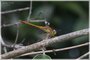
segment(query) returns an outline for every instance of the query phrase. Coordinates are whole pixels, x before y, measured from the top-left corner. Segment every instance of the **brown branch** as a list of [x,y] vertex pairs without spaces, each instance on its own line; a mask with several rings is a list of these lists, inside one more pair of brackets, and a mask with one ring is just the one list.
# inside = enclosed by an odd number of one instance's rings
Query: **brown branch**
[[89,33],[89,29],[84,29],[82,30],[81,30],[70,33],[63,35],[59,36],[46,40],[44,40],[40,42],[35,43],[31,45],[26,46],[22,48],[9,52],[1,55],[1,58],[4,59],[15,58],[13,57],[19,56],[26,53],[31,52],[35,50],[37,50],[43,47],[44,45],[46,47],[54,43],[65,41],[71,40],[72,38],[76,38],[80,36],[88,35]]

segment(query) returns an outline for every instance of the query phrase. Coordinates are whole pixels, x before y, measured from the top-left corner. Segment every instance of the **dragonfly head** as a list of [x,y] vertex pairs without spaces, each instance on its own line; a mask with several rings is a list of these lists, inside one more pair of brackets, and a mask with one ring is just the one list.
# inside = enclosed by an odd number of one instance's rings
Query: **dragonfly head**
[[55,36],[56,34],[56,30],[54,30],[51,32],[51,36]]
[[48,33],[48,35],[49,33],[52,38],[56,33],[56,30],[55,30],[48,26],[47,25],[44,29],[44,31]]

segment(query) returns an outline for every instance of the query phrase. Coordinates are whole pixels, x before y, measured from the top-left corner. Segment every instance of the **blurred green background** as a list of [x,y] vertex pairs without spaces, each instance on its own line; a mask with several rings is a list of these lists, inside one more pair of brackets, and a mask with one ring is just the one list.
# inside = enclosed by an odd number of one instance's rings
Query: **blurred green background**
[[[89,2],[87,1],[33,1],[32,10],[31,19],[37,19],[41,20],[43,19],[47,20],[50,24],[50,28],[51,27],[57,31],[56,37],[57,36],[61,36],[59,35],[67,34],[67,33],[79,30],[84,29],[89,27]],[[32,44],[39,41],[43,39],[44,33],[44,32],[38,29],[22,24],[17,28],[16,24],[15,26],[5,27],[2,28],[1,31],[2,38],[6,41],[7,45],[9,43],[14,43],[16,36],[16,31],[18,28],[20,32],[19,33],[18,43],[19,43],[24,39],[26,40],[23,42],[23,46],[24,45]],[[82,47],[69,50],[60,52],[56,52],[56,55],[55,55],[52,53],[45,53],[48,54],[51,58],[58,59],[72,59],[76,58],[89,51],[89,50],[88,46],[84,46],[86,47]],[[29,12],[29,10],[25,10],[25,11],[10,13],[6,14],[2,14],[1,22],[2,26],[4,24],[10,24],[18,22],[20,20],[26,20]],[[2,1],[1,4],[1,10],[4,11],[12,10],[16,9],[21,8],[29,7],[30,3],[29,1]],[[89,41],[89,37],[87,36],[83,36],[81,37],[60,43],[54,44],[50,47],[47,47],[47,49],[53,49],[62,48],[71,46],[87,42]],[[22,58],[32,58],[32,56],[26,56],[24,57],[19,57]],[[44,23],[32,23],[35,24],[40,25],[44,25]],[[87,56],[86,58],[88,58]]]

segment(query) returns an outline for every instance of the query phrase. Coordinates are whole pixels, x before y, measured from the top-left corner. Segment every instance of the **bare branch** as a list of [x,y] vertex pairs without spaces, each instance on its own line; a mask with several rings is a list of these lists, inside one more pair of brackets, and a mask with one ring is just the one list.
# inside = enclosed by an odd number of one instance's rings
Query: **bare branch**
[[4,52],[7,53],[7,48],[5,47],[3,47]]
[[13,45],[14,48],[18,40],[19,35],[19,31],[18,27],[19,29],[19,24],[17,24],[17,31],[15,41]]
[[3,45],[5,45],[5,42],[4,41],[1,37],[0,35],[1,40],[0,38],[0,43]]
[[22,40],[19,44],[23,44],[25,40],[25,38],[23,39]]
[[19,22],[11,24],[5,24],[7,25],[4,24],[0,27],[8,27],[19,24],[21,23]]
[[14,48],[13,45],[3,44],[2,45],[8,48],[12,48],[17,49],[25,47],[19,44],[15,44]]
[[24,7],[26,8],[14,9],[16,10],[4,11],[0,13],[2,14],[13,13],[14,12],[27,10],[30,8],[28,7]]
[[[86,43],[85,43],[74,46],[63,48],[58,49],[54,49],[55,52],[68,50],[71,49],[80,47],[84,46],[89,45],[89,42],[88,42]],[[37,51],[39,52],[35,52],[27,53],[20,56],[32,55],[35,54],[44,53],[41,51]],[[46,51],[44,52],[46,53],[53,52],[53,50],[48,50]]]
[[[9,24],[4,24],[0,27],[2,28],[3,27],[8,27],[13,26],[21,23],[19,22],[15,22],[17,23]],[[30,20],[30,22],[46,22],[46,20]]]
[[89,33],[89,29],[84,29],[82,30],[81,30],[74,32],[63,35],[59,36],[46,40],[44,40],[40,42],[35,43],[31,45],[26,46],[22,48],[9,52],[1,55],[2,59],[6,59],[13,58],[17,56],[19,56],[26,53],[31,52],[35,50],[37,50],[43,47],[44,45],[46,47],[54,43],[65,41],[71,40],[72,38],[76,38],[82,36],[90,34]]
[[29,21],[31,16],[32,10],[32,0],[30,2],[30,4],[29,15],[28,14],[27,21]]
[[75,60],[79,60],[85,57],[90,54],[90,52],[88,52],[84,54]]
[[[0,37],[1,39],[0,40],[1,44],[5,45],[5,43],[3,39]],[[7,49],[6,46],[4,46],[3,49],[5,53],[7,53]]]
[[2,39],[0,35],[1,40],[0,38],[1,45],[8,48],[12,48],[18,49],[19,48],[23,48],[25,46],[21,46],[20,44],[17,44],[13,47],[13,45],[10,45],[9,43],[9,45],[5,43],[3,39]]
[[30,20],[30,22],[46,22],[46,20]]

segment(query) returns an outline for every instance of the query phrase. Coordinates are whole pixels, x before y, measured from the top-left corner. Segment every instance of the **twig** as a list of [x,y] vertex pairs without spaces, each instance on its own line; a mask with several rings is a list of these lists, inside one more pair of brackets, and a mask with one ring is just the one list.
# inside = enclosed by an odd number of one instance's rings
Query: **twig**
[[16,46],[14,48],[13,45],[9,45],[5,43],[3,39],[0,37],[1,38],[0,41],[2,46],[9,48],[13,48],[18,49],[18,48],[22,48],[25,47],[18,44],[14,45]]
[[[85,43],[74,46],[63,48],[58,49],[54,49],[55,52],[68,50],[71,49],[80,47],[84,46],[89,45],[89,42],[88,42],[86,43]],[[44,53],[41,51],[37,51],[39,52],[35,52],[27,53],[20,56],[32,55],[35,54]],[[44,52],[46,53],[53,52],[53,50],[48,50],[46,51]]]
[[25,47],[23,46],[22,46],[19,44],[15,44],[14,48],[13,45],[3,44],[5,45],[1,44],[4,46],[8,48],[12,48],[17,49]]
[[47,20],[30,20],[30,22],[45,22]]
[[0,13],[2,14],[12,13],[15,12],[22,11],[30,9],[29,7],[24,7],[26,8],[14,9],[16,10],[4,11]]
[[19,24],[17,24],[17,31],[15,41],[13,45],[14,48],[18,40],[19,35],[19,31],[18,27],[19,29]]
[[7,53],[7,49],[4,45],[3,49],[5,53]]
[[[1,44],[5,45],[5,44],[4,40],[0,37],[1,39],[0,40]],[[3,49],[5,53],[7,53],[7,49],[4,45]]]
[[4,24],[0,27],[8,27],[19,24],[21,23],[19,22],[11,24],[5,24],[7,25]]
[[44,45],[46,47],[52,44],[54,44],[58,42],[67,41],[73,39],[71,38],[76,38],[82,36],[90,34],[89,33],[89,29],[84,29],[82,30],[81,30],[70,33],[63,35],[59,36],[46,40],[44,40],[40,42],[35,43],[31,45],[26,46],[22,48],[9,52],[1,55],[2,59],[6,59],[13,58],[17,56],[19,56],[26,53],[31,52],[35,50],[37,50],[43,47]]
[[23,44],[25,40],[25,37],[24,39],[18,44]]
[[[11,24],[4,24],[0,27],[2,28],[3,27],[8,27],[13,26],[21,23],[19,22]],[[45,20],[30,20],[30,22],[45,22]]]
[[28,14],[27,21],[29,22],[31,16],[32,10],[32,0],[30,2],[30,4],[29,15]]
[[90,52],[88,52],[84,54],[75,60],[79,60],[85,57],[90,54]]
[[0,43],[4,45],[5,45],[5,43],[0,35],[1,40],[0,38]]

